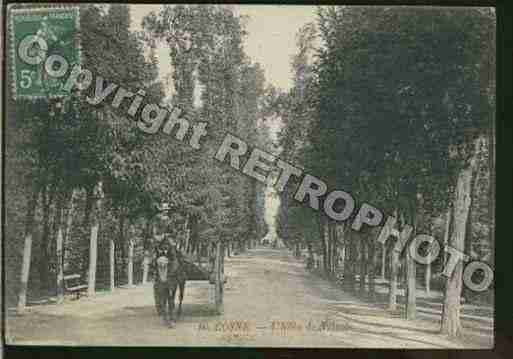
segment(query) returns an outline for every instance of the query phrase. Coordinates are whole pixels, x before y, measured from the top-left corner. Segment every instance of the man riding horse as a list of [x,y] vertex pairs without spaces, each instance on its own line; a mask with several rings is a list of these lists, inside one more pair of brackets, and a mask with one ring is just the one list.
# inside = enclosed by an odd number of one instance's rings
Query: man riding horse
[[180,290],[179,297],[179,303],[177,317],[180,317],[181,313],[186,279],[183,263],[183,259],[181,254],[178,250],[175,243],[168,234],[157,244],[155,251],[155,259],[154,266],[155,270],[154,287],[154,293],[156,308],[158,313],[162,318],[165,324],[170,327],[174,327],[175,321],[173,317],[174,311],[174,301],[177,288]]

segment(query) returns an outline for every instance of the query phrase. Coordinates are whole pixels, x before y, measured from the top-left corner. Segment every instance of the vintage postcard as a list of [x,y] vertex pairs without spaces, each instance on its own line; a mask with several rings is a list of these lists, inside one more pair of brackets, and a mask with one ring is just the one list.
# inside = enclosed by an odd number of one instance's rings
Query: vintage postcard
[[5,344],[10,345],[373,348],[490,348],[494,347],[495,49],[496,16],[494,8],[474,7],[241,5],[28,4],[7,4],[5,23],[4,166],[4,244],[3,251]]

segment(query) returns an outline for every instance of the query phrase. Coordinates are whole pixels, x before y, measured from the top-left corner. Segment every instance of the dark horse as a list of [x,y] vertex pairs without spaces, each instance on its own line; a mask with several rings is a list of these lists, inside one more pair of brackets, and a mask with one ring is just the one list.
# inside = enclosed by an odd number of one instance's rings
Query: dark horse
[[174,327],[174,301],[177,288],[180,290],[179,297],[179,303],[177,317],[180,317],[181,313],[186,279],[182,258],[180,253],[175,246],[168,238],[164,238],[157,245],[155,249],[155,264],[154,293],[156,308],[158,313],[162,318],[165,324],[170,327]]

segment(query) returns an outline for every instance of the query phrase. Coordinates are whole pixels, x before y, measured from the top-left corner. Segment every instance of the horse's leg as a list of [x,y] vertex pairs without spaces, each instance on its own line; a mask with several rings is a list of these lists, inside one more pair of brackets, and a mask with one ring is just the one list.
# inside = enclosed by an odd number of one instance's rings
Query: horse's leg
[[163,286],[159,292],[161,316],[164,323],[165,324],[167,324],[168,318],[167,305],[169,288],[167,286]]
[[155,305],[157,313],[160,317],[162,314],[162,310],[160,301],[161,301],[158,291],[159,289],[156,284],[155,284],[153,288],[154,294]]
[[178,312],[177,316],[180,317],[181,317],[182,311],[182,303],[184,295],[185,284],[185,280],[181,279],[179,285],[179,299]]
[[174,282],[170,289],[170,294],[168,298],[168,305],[169,317],[168,326],[172,328],[173,326],[174,328],[174,317],[173,319],[174,313],[174,303],[177,286]]

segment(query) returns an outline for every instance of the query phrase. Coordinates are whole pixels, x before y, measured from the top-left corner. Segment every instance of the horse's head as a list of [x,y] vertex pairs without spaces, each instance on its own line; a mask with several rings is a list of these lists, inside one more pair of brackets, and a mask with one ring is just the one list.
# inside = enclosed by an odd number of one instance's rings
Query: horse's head
[[169,261],[167,257],[162,256],[157,258],[157,271],[159,278],[160,282],[167,282],[168,271],[168,267]]
[[156,260],[158,277],[161,282],[166,282],[168,278],[169,274],[174,273],[177,269],[178,264],[177,255],[177,249],[175,244],[167,238],[165,238],[159,242],[155,249],[156,251]]
[[170,242],[166,239],[162,239],[162,240],[158,242],[157,246],[155,248],[157,260],[160,257],[169,257],[171,250],[172,250]]

